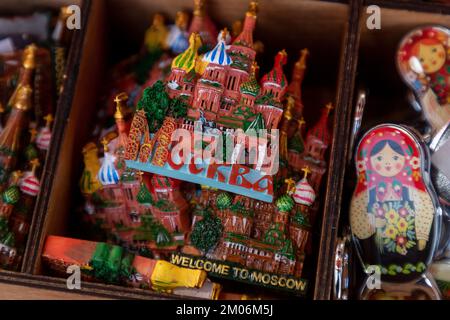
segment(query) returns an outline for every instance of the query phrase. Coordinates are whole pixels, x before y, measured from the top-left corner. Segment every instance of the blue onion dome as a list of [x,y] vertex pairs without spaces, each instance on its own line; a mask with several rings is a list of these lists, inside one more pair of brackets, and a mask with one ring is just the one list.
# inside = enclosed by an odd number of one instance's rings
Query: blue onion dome
[[231,65],[233,61],[232,60],[229,56],[226,50],[227,50],[227,46],[226,44],[228,32],[225,28],[220,33],[218,37],[218,42],[216,46],[210,51],[204,54],[203,58],[202,60],[208,63],[212,63],[224,66]]
[[115,167],[114,161],[115,163],[116,158],[112,153],[108,152],[107,144],[105,142],[101,142],[104,144],[105,153],[104,151],[104,159],[102,165],[99,170],[98,175],[98,179],[103,186],[117,184],[119,181],[119,175]]

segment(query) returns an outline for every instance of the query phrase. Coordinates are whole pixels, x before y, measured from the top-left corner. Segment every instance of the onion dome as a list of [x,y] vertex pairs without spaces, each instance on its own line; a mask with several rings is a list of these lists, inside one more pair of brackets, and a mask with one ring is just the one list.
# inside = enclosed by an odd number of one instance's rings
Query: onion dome
[[208,49],[212,48],[215,44],[215,40],[217,37],[218,32],[216,27],[209,16],[206,14],[205,5],[205,0],[194,0],[194,8],[193,17],[189,29],[190,34],[194,33],[198,33],[201,37],[203,43]]
[[51,132],[50,125],[53,120],[54,120],[52,115],[48,114],[44,119],[46,123],[45,127],[41,128],[41,129],[38,134],[36,140],[36,144],[39,149],[47,151],[49,148],[51,140],[52,133]]
[[7,188],[2,195],[2,199],[4,203],[13,205],[17,203],[20,199],[20,195],[19,188],[15,185]]
[[298,182],[295,188],[295,192],[293,196],[295,202],[303,205],[310,206],[314,203],[316,196],[314,189],[312,188],[307,179],[307,175],[311,172],[309,168],[310,167],[306,167],[301,170],[305,172],[303,179]]
[[255,61],[252,66],[251,72],[249,77],[246,81],[241,84],[240,89],[240,93],[250,95],[254,97],[258,96],[260,91],[260,87],[256,79],[255,73],[256,74],[258,67]]
[[18,186],[18,182],[22,174],[20,171],[14,171],[12,175],[12,181],[10,186],[3,192],[2,196],[2,200],[5,204],[14,205],[20,200],[20,191]]
[[226,192],[223,192],[219,194],[216,199],[216,205],[219,210],[224,210],[230,208],[233,200],[230,194]]
[[233,62],[227,53],[226,48],[226,40],[228,33],[229,32],[225,29],[220,32],[220,33],[218,37],[218,42],[216,46],[210,51],[204,54],[204,55],[202,59],[204,62],[216,64],[224,66],[230,65]]
[[286,88],[288,84],[285,76],[283,70],[283,66],[286,64],[287,60],[287,54],[285,50],[281,50],[275,57],[275,60],[273,69],[262,78],[261,81],[262,84],[267,83],[273,84],[277,85],[281,87],[281,92],[283,92]]
[[20,189],[23,193],[34,197],[37,196],[40,190],[40,182],[36,176],[35,173],[36,169],[40,164],[38,159],[37,158],[31,161],[30,162],[30,163],[32,167],[31,171],[25,173],[20,183]]
[[322,109],[322,113],[321,117],[314,127],[309,130],[307,135],[307,139],[310,135],[315,137],[322,141],[325,145],[329,145],[329,144],[331,140],[331,134],[328,127],[328,120],[329,114],[333,107],[331,103],[328,103],[325,108]]
[[239,45],[251,48],[253,48],[253,30],[254,32],[257,17],[257,13],[258,7],[257,1],[251,1],[249,5],[249,9],[246,13],[246,18],[245,16],[244,24],[240,33],[233,42],[234,45]]
[[279,212],[288,212],[292,210],[294,206],[294,202],[290,196],[288,195],[282,195],[282,196],[278,198],[275,204]]
[[172,69],[176,68],[181,69],[188,73],[193,70],[194,70],[198,54],[197,52],[201,45],[202,44],[200,36],[196,33],[192,33],[189,39],[189,47],[182,53],[175,57],[172,63]]
[[104,146],[104,158],[103,163],[98,172],[98,178],[101,184],[104,186],[116,184],[119,182],[119,175],[116,169],[114,164],[116,157],[112,154],[108,152],[108,146],[107,148],[108,141],[103,138],[102,143]]

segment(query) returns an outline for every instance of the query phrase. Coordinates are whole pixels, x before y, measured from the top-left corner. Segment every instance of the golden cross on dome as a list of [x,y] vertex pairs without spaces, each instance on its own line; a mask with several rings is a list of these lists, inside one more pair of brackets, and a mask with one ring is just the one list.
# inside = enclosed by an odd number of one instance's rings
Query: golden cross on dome
[[101,145],[102,144],[104,148],[104,152],[108,152],[109,148],[108,150],[108,144],[109,142],[106,138],[105,136],[101,141]]
[[23,172],[19,170],[15,170],[17,171],[12,172],[12,184],[17,184],[20,179],[23,175]]
[[292,194],[295,192],[295,180],[294,180],[291,178],[287,179],[284,180],[284,181],[287,185],[287,193],[291,195]]
[[51,113],[47,114],[43,119],[44,119],[46,123],[46,127],[48,127],[49,129],[51,122],[53,122],[54,119]]
[[306,64],[306,58],[309,54],[309,50],[307,48],[303,48],[305,49],[300,50],[300,59],[296,62],[296,66],[300,68],[305,68]]
[[334,109],[333,105],[330,101],[325,107],[327,110],[327,114],[328,114],[330,113],[332,109]]
[[300,170],[304,172],[304,179],[308,178],[307,177],[311,172],[310,168],[308,167],[310,166],[306,166],[304,167]]
[[40,162],[38,158],[36,158],[30,161],[29,162],[31,166],[31,170],[34,174],[36,169],[36,168],[40,166]]
[[30,141],[33,142],[34,142],[37,136],[38,132],[36,129],[36,128],[33,127],[29,129],[30,137]]
[[124,92],[122,92],[115,97],[114,101],[116,104],[116,111],[114,115],[114,118],[117,119],[123,119],[123,114],[121,110],[122,106],[123,108],[123,103],[128,100],[128,95]]
[[304,119],[304,117],[300,117],[302,118],[298,120],[297,119],[299,128],[302,128],[305,123],[306,123]]

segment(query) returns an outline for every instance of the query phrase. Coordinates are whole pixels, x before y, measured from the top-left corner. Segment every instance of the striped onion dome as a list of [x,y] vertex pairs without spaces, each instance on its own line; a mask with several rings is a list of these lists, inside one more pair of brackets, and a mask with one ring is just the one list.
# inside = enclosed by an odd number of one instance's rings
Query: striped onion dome
[[295,202],[303,205],[310,206],[314,203],[316,196],[314,189],[311,186],[305,177],[297,183],[293,197]]
[[40,188],[40,182],[33,172],[31,171],[30,171],[26,173],[25,174],[21,181],[20,186],[20,190],[24,193],[26,194],[34,197],[38,195]]
[[206,53],[204,55],[202,60],[209,63],[212,63],[224,66],[230,65],[232,62],[232,60],[227,53],[226,50],[227,45],[226,44],[227,35],[228,31],[224,30],[222,31],[221,31],[218,37],[218,42],[216,46],[210,51]]
[[200,36],[196,33],[191,33],[189,40],[189,47],[182,53],[175,57],[172,63],[172,69],[176,68],[181,69],[188,73],[194,69],[195,67],[198,54],[197,52],[201,45],[202,44]]
[[51,129],[46,126],[42,128],[41,128],[36,139],[36,144],[39,149],[48,151],[50,143],[51,139]]
[[18,189],[17,185],[12,185],[5,190],[2,195],[2,199],[4,203],[12,205],[16,204],[20,199],[20,195],[19,188]]
[[105,155],[102,166],[100,168],[98,174],[98,178],[100,182],[103,186],[117,184],[119,181],[119,175],[114,165],[115,157],[114,155],[109,153],[110,152],[105,152]]

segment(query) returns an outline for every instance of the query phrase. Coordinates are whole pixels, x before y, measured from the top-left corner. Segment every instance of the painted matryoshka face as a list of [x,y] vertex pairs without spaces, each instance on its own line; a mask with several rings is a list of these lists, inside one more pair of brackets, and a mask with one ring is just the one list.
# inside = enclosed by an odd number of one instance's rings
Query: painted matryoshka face
[[444,66],[446,58],[445,47],[441,44],[419,44],[418,57],[423,69],[426,74],[431,74],[436,72]]
[[405,162],[405,157],[395,151],[387,143],[381,151],[374,155],[370,158],[371,164],[375,171],[382,176],[388,177],[392,177],[397,175],[401,171],[404,166]]

